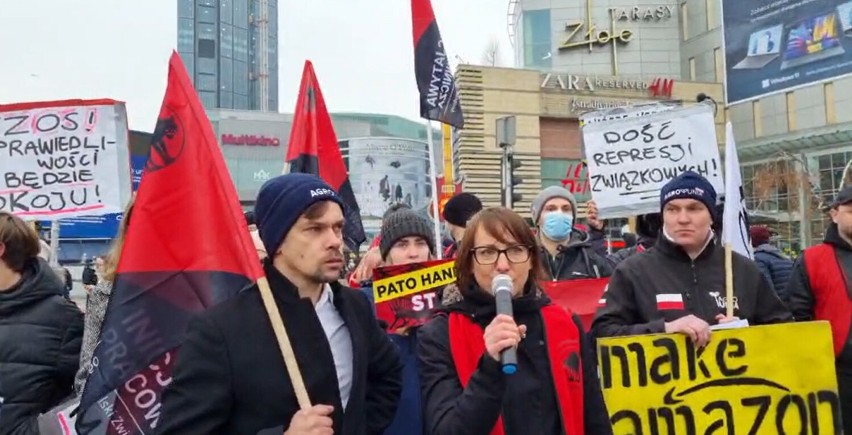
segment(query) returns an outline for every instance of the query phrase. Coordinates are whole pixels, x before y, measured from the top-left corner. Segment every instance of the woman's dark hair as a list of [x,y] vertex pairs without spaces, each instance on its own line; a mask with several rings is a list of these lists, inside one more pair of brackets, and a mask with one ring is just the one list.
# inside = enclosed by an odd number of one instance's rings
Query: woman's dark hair
[[463,294],[474,284],[473,269],[475,262],[473,249],[475,248],[475,236],[480,228],[500,242],[507,244],[515,243],[529,247],[531,269],[529,279],[537,282],[545,277],[541,261],[541,251],[535,238],[529,227],[522,217],[513,211],[503,207],[486,208],[474,215],[472,219],[468,222],[464,236],[461,241],[456,260],[457,283]]

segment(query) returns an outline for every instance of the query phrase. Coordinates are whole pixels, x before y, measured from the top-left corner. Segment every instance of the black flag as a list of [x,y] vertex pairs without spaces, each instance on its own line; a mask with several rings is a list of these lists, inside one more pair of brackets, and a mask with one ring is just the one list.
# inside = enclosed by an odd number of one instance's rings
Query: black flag
[[453,77],[434,14],[429,0],[411,0],[415,69],[415,74],[420,96],[420,113],[422,118],[438,121],[459,128],[463,128],[464,122],[457,86]]

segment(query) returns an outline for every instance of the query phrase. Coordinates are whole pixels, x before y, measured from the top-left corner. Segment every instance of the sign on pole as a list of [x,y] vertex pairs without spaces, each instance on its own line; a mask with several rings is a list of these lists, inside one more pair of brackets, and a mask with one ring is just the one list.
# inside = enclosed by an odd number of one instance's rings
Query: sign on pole
[[51,220],[88,215],[98,215],[121,212],[130,192],[130,173],[127,119],[124,103],[111,100],[70,100],[0,105],[0,210],[10,212],[23,218]]
[[663,111],[644,116],[597,122],[582,127],[592,199],[596,202],[601,218],[627,217],[646,213],[659,212],[659,190],[670,180],[687,171],[694,171],[707,178],[718,192],[724,192],[723,174],[717,141],[712,107],[703,104]]

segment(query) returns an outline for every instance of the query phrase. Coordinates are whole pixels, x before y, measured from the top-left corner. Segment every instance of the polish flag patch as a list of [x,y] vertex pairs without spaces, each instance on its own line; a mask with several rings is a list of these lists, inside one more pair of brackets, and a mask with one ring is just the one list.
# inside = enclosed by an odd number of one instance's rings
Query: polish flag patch
[[604,298],[600,298],[598,302],[598,307],[605,307],[606,305],[606,299]]
[[681,294],[656,294],[657,310],[684,310],[684,306],[683,297]]

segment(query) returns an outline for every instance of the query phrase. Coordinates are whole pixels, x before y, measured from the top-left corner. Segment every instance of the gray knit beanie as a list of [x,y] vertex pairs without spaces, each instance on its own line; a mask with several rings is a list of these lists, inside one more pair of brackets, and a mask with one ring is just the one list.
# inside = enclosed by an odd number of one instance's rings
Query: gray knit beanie
[[534,224],[537,225],[542,212],[542,210],[546,202],[553,198],[564,198],[570,202],[572,209],[573,220],[576,221],[577,206],[575,197],[571,192],[564,188],[559,186],[551,186],[544,189],[532,200],[531,207],[531,216]]
[[427,220],[413,211],[408,209],[401,209],[387,216],[382,223],[381,232],[380,250],[383,260],[387,258],[388,253],[396,242],[405,237],[414,236],[422,237],[427,243],[432,254],[435,254],[435,246],[433,230]]

